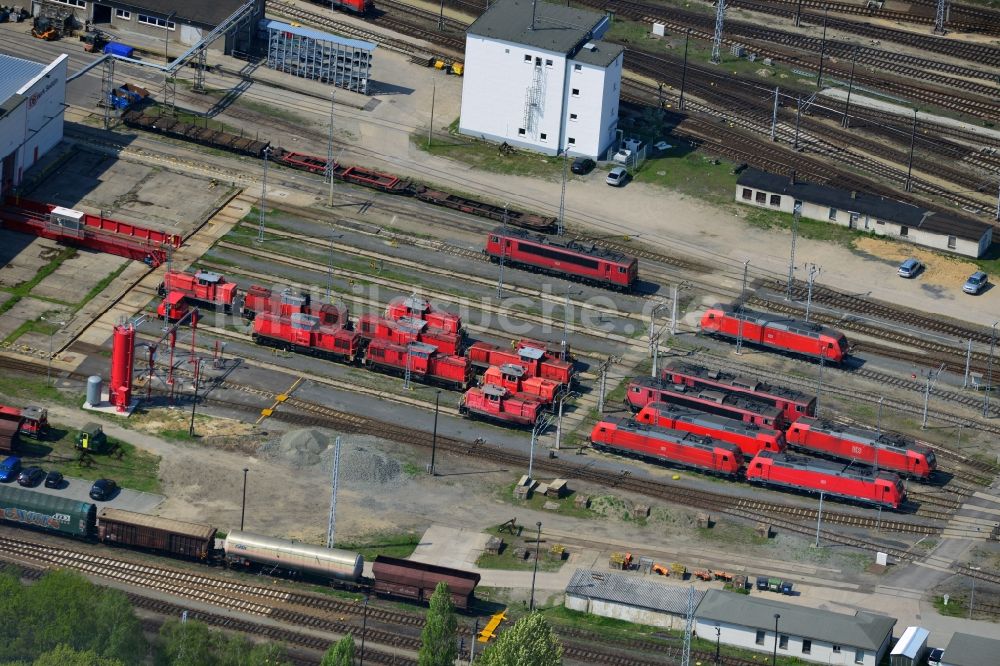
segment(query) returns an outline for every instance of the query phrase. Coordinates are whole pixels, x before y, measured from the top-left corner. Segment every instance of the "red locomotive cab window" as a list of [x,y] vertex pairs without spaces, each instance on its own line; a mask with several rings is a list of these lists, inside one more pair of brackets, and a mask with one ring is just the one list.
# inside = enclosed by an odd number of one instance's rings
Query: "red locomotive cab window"
[[729,460],[729,456],[727,455],[723,455],[722,457],[722,461],[724,462],[728,462]]
[[639,393],[641,392],[641,388],[639,387],[634,387],[630,390],[634,393]]
[[490,241],[490,242],[495,243],[499,243],[499,237],[497,236],[491,236]]
[[758,462],[754,466],[756,470],[762,470],[763,468],[763,467],[762,463]]
[[715,318],[715,314],[713,313],[709,313],[708,315],[708,319],[710,320],[714,320]]

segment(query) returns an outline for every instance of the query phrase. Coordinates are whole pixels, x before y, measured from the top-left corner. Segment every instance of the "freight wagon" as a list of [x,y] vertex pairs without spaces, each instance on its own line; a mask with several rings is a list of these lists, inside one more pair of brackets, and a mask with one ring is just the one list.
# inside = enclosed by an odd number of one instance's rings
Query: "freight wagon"
[[226,562],[231,566],[259,569],[269,571],[278,570],[290,575],[300,575],[328,580],[360,581],[363,571],[363,557],[355,552],[288,541],[237,530],[232,530],[226,536],[224,549]]
[[563,361],[552,357],[552,353],[543,347],[525,346],[518,345],[516,349],[505,348],[481,341],[471,344],[466,354],[474,366],[485,369],[494,366],[500,366],[511,364],[524,368],[526,377],[539,377],[557,382],[567,387],[574,381],[574,367],[572,361]]
[[92,503],[73,500],[57,496],[32,491],[15,486],[1,485],[0,490],[0,517],[3,521],[44,530],[78,538],[87,538],[92,535],[96,516],[96,506]]
[[97,534],[98,539],[105,544],[126,546],[160,552],[175,556],[199,560],[209,560],[212,556],[216,531],[214,527],[208,525],[185,522],[112,508],[103,508],[98,515]]
[[786,446],[783,432],[734,419],[708,414],[680,406],[657,402],[652,402],[642,408],[635,418],[637,422],[685,431],[737,445],[748,459],[762,450],[783,451]]
[[405,377],[408,368],[412,379],[424,383],[440,385],[449,388],[464,390],[470,386],[474,375],[472,367],[465,357],[439,354],[435,346],[417,342],[401,345],[377,339],[369,343],[365,352],[364,363],[369,368]]
[[464,394],[459,408],[461,413],[471,418],[481,418],[508,425],[531,427],[537,423],[543,409],[543,405],[535,400],[525,400],[516,397],[503,387],[487,384],[481,387],[473,387]]
[[723,389],[706,389],[689,391],[683,386],[677,386],[659,379],[637,378],[629,382],[625,400],[626,405],[635,413],[651,402],[662,402],[679,405],[699,410],[705,413],[731,418],[773,429],[781,429],[784,425],[784,412],[766,401]]
[[855,461],[923,480],[930,479],[936,468],[936,456],[931,448],[904,437],[879,432],[873,429],[839,424],[806,416],[789,426],[786,436],[789,445],[812,453],[845,460]]
[[743,459],[741,450],[735,445],[687,432],[638,423],[630,419],[617,418],[598,421],[592,430],[590,438],[594,449],[649,461],[696,469],[730,477],[736,477],[742,469]]
[[853,468],[838,463],[782,453],[762,451],[748,465],[746,475],[748,481],[755,484],[779,487],[816,494],[821,492],[828,496],[894,509],[898,509],[906,497],[902,479],[896,473],[867,469]]
[[480,574],[424,563],[378,555],[373,563],[374,592],[381,595],[406,598],[418,602],[428,602],[438,583],[443,582],[447,584],[454,606],[459,609],[468,609],[473,599],[475,590],[481,578]]
[[770,348],[835,364],[843,362],[849,353],[849,345],[846,336],[835,329],[781,315],[744,310],[740,311],[729,305],[720,305],[706,310],[702,317],[700,327],[703,333],[733,340],[741,338],[744,343]]
[[288,318],[265,313],[257,316],[253,321],[253,329],[252,338],[256,343],[333,360],[350,363],[360,358],[363,340],[359,333],[338,327],[322,326],[317,316],[303,314],[294,314]]
[[484,251],[491,261],[498,264],[502,257],[506,265],[554,275],[563,278],[590,283],[622,291],[631,291],[638,276],[638,259],[592,244],[558,240],[519,229],[497,228],[488,234]]
[[815,414],[816,397],[794,390],[769,384],[750,377],[744,377],[728,372],[712,370],[692,364],[676,361],[666,365],[661,374],[661,378],[675,384],[681,384],[694,388],[722,388],[769,401],[784,412],[788,423],[802,416],[811,416]]

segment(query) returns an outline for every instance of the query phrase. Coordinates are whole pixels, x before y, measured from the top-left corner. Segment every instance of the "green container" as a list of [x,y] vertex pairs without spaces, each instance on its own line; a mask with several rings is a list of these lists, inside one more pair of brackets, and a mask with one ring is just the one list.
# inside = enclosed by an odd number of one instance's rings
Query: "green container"
[[77,501],[33,491],[14,486],[0,486],[0,518],[7,522],[21,524],[76,537],[90,537],[94,532],[96,506],[92,503]]

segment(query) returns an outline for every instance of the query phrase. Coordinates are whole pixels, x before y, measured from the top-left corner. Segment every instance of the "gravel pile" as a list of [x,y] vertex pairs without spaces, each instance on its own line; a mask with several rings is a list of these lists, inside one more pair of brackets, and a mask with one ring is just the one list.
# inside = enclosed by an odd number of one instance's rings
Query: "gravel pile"
[[[340,467],[340,481],[357,490],[364,490],[363,486],[372,486],[384,490],[389,486],[399,486],[405,479],[401,464],[394,458],[378,450],[378,440],[372,437],[360,436],[342,436]],[[282,462],[294,468],[309,468],[322,471],[327,476],[331,473],[335,447],[334,443],[335,437],[321,430],[308,428],[290,431],[277,440],[272,440],[259,449],[260,457]]]
[[[342,449],[340,468],[340,480],[355,483],[383,485],[394,484],[400,480],[402,469],[399,462],[379,451],[366,447],[359,442],[356,446]],[[332,463],[332,450],[329,458]]]
[[273,456],[281,459],[294,467],[312,467],[324,463],[322,454],[330,448],[331,442],[330,437],[322,431],[314,429],[297,429],[289,432],[282,436],[276,448],[269,451]]

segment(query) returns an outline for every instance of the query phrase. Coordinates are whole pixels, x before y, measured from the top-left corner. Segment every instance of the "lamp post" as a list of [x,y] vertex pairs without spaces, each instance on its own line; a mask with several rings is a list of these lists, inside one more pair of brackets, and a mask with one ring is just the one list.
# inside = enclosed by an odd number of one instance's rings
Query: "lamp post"
[[[975,586],[975,582],[976,580],[974,576],[970,576],[972,585],[971,590],[970,602],[969,607],[969,620],[973,619],[974,604]],[[969,567],[970,570],[975,571],[980,571],[980,567]]]
[[988,359],[986,385],[984,394],[983,417],[989,417],[989,402],[992,379],[992,364],[995,347],[997,331],[997,327],[1000,322],[999,320],[992,325],[992,329],[990,351]]
[[164,47],[165,61],[169,63],[168,47],[169,31],[170,33],[169,26],[170,22],[176,17],[177,13],[176,11],[172,11],[167,17],[165,21],[164,28]]
[[558,410],[557,423],[555,442],[555,450],[560,450],[562,429],[563,405],[565,400],[573,396],[577,395],[574,391],[568,391],[560,397]]
[[717,641],[715,658],[715,662],[716,666],[720,665],[720,651],[721,633],[721,629],[718,625],[715,628],[717,636]]
[[435,408],[432,439],[432,456],[430,466],[430,475],[435,476],[435,468],[436,446],[437,430],[439,410],[439,403],[441,392],[441,390],[437,390],[435,397]]
[[50,320],[41,315],[40,319],[51,324],[57,325],[56,329],[50,332],[49,339],[47,363],[47,386],[51,386],[51,379],[52,349],[53,340],[54,334],[59,327],[65,326],[67,322]]
[[538,561],[540,538],[540,531],[542,523],[539,520],[536,524],[537,528],[536,542],[536,546],[533,571],[530,601],[529,610],[534,611],[534,598]]
[[240,530],[242,531],[244,528],[245,511],[246,495],[248,468],[243,468],[244,477],[243,482],[243,489],[241,509],[241,515]]
[[360,666],[363,666],[364,662],[365,643],[367,619],[367,612],[369,600],[369,595],[366,594],[364,602],[364,607],[363,622],[361,642],[360,653]]
[[778,646],[779,637],[778,634],[778,622],[780,618],[780,613],[774,613],[775,627],[775,633],[774,646],[772,658],[772,666],[776,666],[776,657]]

